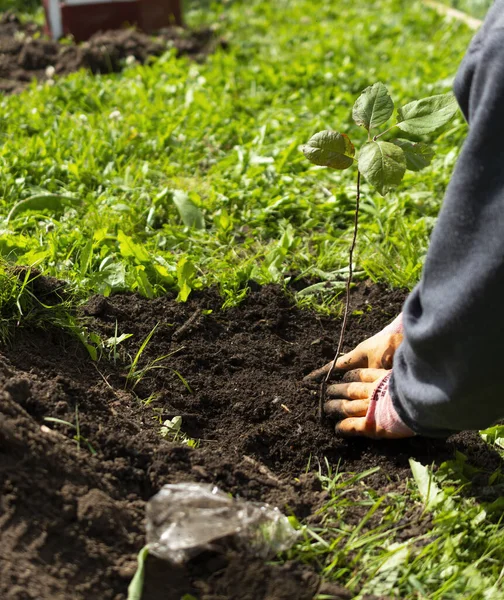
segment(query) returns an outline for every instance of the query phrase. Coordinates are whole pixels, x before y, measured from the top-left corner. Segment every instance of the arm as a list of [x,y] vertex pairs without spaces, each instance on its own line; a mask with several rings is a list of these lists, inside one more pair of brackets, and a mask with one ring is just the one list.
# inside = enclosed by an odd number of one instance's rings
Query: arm
[[402,421],[417,433],[433,436],[443,436],[455,431],[484,428],[504,416],[504,370],[501,361],[504,332],[504,23],[503,16],[487,34],[486,39],[469,54],[462,75],[462,82],[470,91],[467,96],[470,130],[460,156],[432,237],[421,281],[406,302],[403,315],[404,339],[394,358],[394,368],[389,387],[394,406]]

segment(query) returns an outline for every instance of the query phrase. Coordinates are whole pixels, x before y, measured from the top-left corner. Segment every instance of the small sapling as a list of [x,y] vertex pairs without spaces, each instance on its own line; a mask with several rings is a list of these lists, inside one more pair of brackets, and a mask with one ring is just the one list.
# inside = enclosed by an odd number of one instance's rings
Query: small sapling
[[361,147],[357,158],[354,146],[347,134],[327,130],[316,133],[302,148],[304,155],[314,164],[338,170],[343,170],[357,164],[356,198],[353,234],[349,252],[349,266],[346,284],[346,297],[340,334],[335,356],[320,389],[319,415],[322,422],[327,384],[333,373],[344,342],[344,337],[347,326],[353,270],[353,256],[357,239],[361,186],[361,175],[382,197],[398,185],[403,179],[406,170],[418,171],[428,166],[434,157],[434,150],[426,142],[401,139],[382,140],[383,136],[396,128],[408,134],[416,137],[425,135],[437,130],[453,118],[458,109],[456,100],[452,93],[437,95],[411,102],[398,109],[396,123],[381,131],[376,130],[388,122],[394,111],[394,103],[384,83],[378,82],[363,91],[354,104],[352,112],[353,121],[367,131],[367,140]]

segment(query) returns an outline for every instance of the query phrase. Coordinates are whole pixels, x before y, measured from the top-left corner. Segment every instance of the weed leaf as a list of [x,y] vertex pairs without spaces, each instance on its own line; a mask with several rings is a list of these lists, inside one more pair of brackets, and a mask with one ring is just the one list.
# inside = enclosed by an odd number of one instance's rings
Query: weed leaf
[[387,89],[383,83],[379,82],[365,89],[357,99],[353,107],[352,114],[354,120],[357,125],[365,127],[368,131],[373,128],[383,124],[389,119],[393,112],[394,108],[394,104],[388,93]]
[[145,271],[144,267],[140,265],[136,267],[136,280],[138,287],[138,289],[143,296],[149,298],[154,298],[154,290],[152,286],[149,281],[148,277]]
[[138,555],[137,562],[138,562],[137,567],[135,574],[128,587],[128,593],[127,600],[141,600],[142,596],[144,580],[145,561],[149,553],[148,546],[144,546],[140,551]]
[[367,180],[381,195],[385,195],[390,189],[399,184],[403,177],[406,169],[406,160],[403,150],[394,144],[387,142],[378,141],[368,143],[363,146],[359,154],[358,165],[359,170]]
[[416,482],[418,489],[427,509],[432,509],[444,500],[444,494],[434,480],[432,470],[411,458],[410,458],[409,462],[415,482]]
[[306,158],[316,165],[329,167],[334,169],[343,170],[349,167],[353,164],[353,158],[355,154],[355,149],[347,135],[332,131],[325,130],[317,133],[304,145],[301,148]]
[[199,208],[191,201],[187,193],[181,190],[175,190],[173,193],[173,201],[178,210],[184,225],[198,229],[205,229],[205,223],[203,215]]
[[424,143],[423,142],[415,143],[402,139],[395,139],[391,142],[403,149],[405,156],[407,169],[413,171],[419,171],[428,166],[431,162],[435,154],[434,150]]
[[75,206],[81,203],[79,199],[72,197],[55,194],[39,194],[20,201],[15,204],[9,213],[6,219],[7,223],[18,214],[27,210],[32,210],[36,211],[43,210],[48,210],[54,213],[61,212],[65,206]]
[[447,94],[437,95],[411,102],[398,110],[398,121],[397,125],[401,130],[414,135],[421,135],[433,132],[451,120],[458,111],[458,105],[454,95],[448,92]]
[[296,294],[300,297],[306,296],[317,293],[332,293],[344,290],[346,285],[345,281],[324,281],[309,286],[303,289]]
[[496,425],[482,431],[480,431],[481,436],[487,443],[494,444],[504,449],[504,425]]
[[85,245],[81,253],[80,258],[80,273],[83,277],[88,270],[91,264],[93,253],[93,239],[89,239]]
[[179,293],[177,297],[177,301],[185,302],[189,296],[192,289],[192,284],[196,271],[193,263],[184,255],[177,263],[177,281],[179,288]]
[[119,243],[119,247],[121,255],[125,258],[133,258],[137,261],[141,263],[145,263],[150,262],[150,257],[147,251],[140,245],[134,242],[131,237],[127,236],[122,230],[118,230],[117,239]]

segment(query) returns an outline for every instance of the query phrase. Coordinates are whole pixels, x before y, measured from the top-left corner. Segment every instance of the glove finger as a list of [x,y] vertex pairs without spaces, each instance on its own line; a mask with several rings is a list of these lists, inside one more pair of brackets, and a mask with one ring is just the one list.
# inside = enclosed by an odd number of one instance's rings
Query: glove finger
[[368,358],[366,353],[361,351],[358,347],[350,352],[338,358],[336,365],[338,369],[347,371],[353,369],[360,368],[364,368],[368,367]]
[[326,376],[330,369],[333,361],[331,361],[322,367],[314,370],[307,375],[303,378],[303,382],[310,383],[315,382],[319,382]]
[[334,384],[327,387],[327,394],[329,397],[350,399],[350,400],[367,399],[370,397],[375,387],[373,383],[352,382],[350,383],[346,383]]
[[376,381],[388,373],[386,369],[365,368],[367,369],[357,369],[346,372],[342,380],[344,382],[366,382],[370,383]]
[[366,423],[366,417],[350,417],[343,420],[336,424],[335,429],[335,433],[340,437],[349,438],[362,436],[372,438],[377,437],[369,429]]
[[338,419],[345,419],[348,417],[365,417],[369,406],[369,400],[330,400],[324,404],[324,412],[329,416]]

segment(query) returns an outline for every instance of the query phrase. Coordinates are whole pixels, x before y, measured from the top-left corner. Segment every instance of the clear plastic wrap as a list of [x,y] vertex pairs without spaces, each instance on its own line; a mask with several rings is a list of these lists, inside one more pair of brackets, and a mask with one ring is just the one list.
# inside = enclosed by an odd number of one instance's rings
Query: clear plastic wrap
[[167,484],[147,503],[147,540],[149,552],[161,558],[180,564],[205,550],[224,549],[231,546],[252,555],[267,559],[291,547],[297,538],[298,534],[289,521],[277,508],[265,504],[235,499],[223,492],[213,485],[196,483]]

